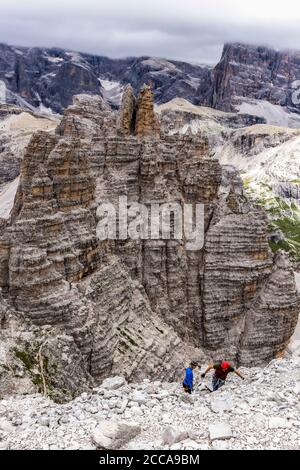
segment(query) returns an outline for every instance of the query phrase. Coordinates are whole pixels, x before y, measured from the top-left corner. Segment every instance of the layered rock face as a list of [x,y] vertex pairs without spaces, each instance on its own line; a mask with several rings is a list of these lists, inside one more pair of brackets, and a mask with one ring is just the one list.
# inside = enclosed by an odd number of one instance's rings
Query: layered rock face
[[[239,363],[248,362],[250,355],[255,363],[264,363],[284,350],[296,326],[300,305],[292,271],[280,256],[275,264],[267,244],[266,217],[261,210],[251,207],[244,196],[240,179],[231,167],[222,168],[217,160],[210,158],[207,141],[189,136],[159,136],[149,87],[145,87],[137,101],[130,90],[131,99],[125,101],[118,117],[98,98],[79,96],[68,110],[55,136],[41,131],[32,138],[22,164],[20,182],[10,220],[1,224],[0,253],[0,280],[5,308],[1,333],[8,358],[17,350],[28,376],[36,366],[40,387],[41,380],[56,398],[62,399],[65,388],[75,394],[74,380],[68,369],[69,385],[58,378],[71,350],[81,379],[78,390],[113,373],[121,373],[131,380],[147,376],[172,378],[189,359],[208,356],[217,359],[221,354]],[[205,204],[205,247],[190,252],[186,239],[98,240],[96,233],[97,222],[96,209],[101,202],[117,204],[120,196],[127,196],[128,204],[139,202],[149,206],[154,203]],[[61,336],[66,337],[70,348],[63,354],[52,354],[47,346]],[[39,362],[35,362],[36,352],[44,344],[45,368],[43,374]],[[9,341],[12,319],[18,319],[20,334]],[[10,378],[18,366],[14,363],[5,373]],[[32,327],[36,338],[25,334]],[[131,113],[133,103],[137,103],[136,113]],[[52,375],[55,367],[60,373]]]
[[[209,103],[212,106],[225,111],[234,111],[244,102],[251,104],[255,104],[255,100],[260,101],[267,102],[284,107],[291,111],[299,113],[299,105],[294,104],[292,98],[296,87],[292,85],[299,77],[299,52],[283,52],[264,47],[253,46],[236,43],[237,44],[225,44],[221,60],[214,69],[212,81],[213,85]],[[278,109],[274,108],[273,112],[278,114]]]

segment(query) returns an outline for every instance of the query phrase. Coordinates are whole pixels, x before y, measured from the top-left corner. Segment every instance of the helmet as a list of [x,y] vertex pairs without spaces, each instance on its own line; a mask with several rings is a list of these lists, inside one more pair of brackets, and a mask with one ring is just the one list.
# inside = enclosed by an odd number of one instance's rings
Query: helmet
[[221,368],[224,369],[228,369],[230,367],[230,363],[226,361],[222,361],[221,364]]

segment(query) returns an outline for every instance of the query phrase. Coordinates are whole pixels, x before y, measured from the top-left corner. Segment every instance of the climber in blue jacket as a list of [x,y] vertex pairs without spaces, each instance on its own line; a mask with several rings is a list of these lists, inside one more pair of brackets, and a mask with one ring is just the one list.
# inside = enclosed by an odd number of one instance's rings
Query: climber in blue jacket
[[183,388],[185,392],[191,394],[193,390],[193,381],[194,377],[193,370],[199,365],[194,361],[193,360],[190,364],[190,367],[186,368],[184,381],[183,382]]

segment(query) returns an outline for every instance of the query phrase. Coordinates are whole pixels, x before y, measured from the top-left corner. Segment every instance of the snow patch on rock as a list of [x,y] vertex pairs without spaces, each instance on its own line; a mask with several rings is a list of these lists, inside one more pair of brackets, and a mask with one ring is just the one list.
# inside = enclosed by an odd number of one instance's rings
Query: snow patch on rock
[[0,217],[6,219],[8,218],[11,211],[13,207],[14,200],[17,190],[19,182],[19,178],[18,176],[15,180],[10,183],[6,185],[0,194]]
[[[238,109],[239,114],[248,114],[258,116],[266,119],[268,124],[280,126],[284,127],[299,128],[300,126],[300,114],[290,112],[289,110],[281,106],[273,104],[265,100],[247,99],[247,101],[243,101],[243,103],[235,107]],[[237,97],[237,99],[245,100],[245,97]]]
[[100,78],[99,80],[101,85],[103,88],[102,94],[104,99],[114,106],[118,107],[122,104],[121,103],[124,87],[120,82],[115,81],[107,80]]

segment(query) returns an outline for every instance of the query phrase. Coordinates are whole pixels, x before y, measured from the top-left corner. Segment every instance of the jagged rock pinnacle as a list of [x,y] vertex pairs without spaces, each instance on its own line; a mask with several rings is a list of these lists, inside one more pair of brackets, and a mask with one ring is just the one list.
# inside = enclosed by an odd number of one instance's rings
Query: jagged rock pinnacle
[[159,125],[154,112],[153,101],[153,94],[150,85],[144,85],[141,89],[138,97],[137,108],[136,122],[135,127],[135,132],[136,136],[142,137],[151,136],[159,136]]
[[125,88],[123,93],[121,106],[118,117],[117,125],[117,129],[120,134],[127,136],[133,133],[136,108],[136,100],[133,91],[132,87],[129,83]]
[[158,137],[160,133],[160,129],[159,124],[154,112],[153,95],[151,88],[149,85],[144,84],[139,93],[138,99],[135,98],[131,85],[127,85],[124,90],[121,107],[119,113],[117,123],[117,129],[118,133],[125,136],[134,135],[138,137]]

